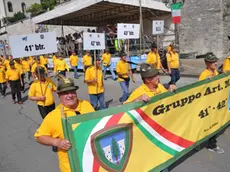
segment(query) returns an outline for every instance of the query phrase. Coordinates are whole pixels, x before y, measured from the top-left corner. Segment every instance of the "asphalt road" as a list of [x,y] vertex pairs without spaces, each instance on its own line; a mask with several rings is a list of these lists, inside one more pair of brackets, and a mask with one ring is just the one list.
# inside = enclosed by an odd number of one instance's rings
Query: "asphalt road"
[[[21,106],[17,104],[12,104],[11,97],[10,95],[0,99],[0,168],[0,172],[55,172],[59,171],[57,158],[56,154],[52,152],[51,147],[39,145],[34,139],[33,135],[42,120],[37,109],[36,103],[26,100],[27,93],[27,92],[22,96],[26,99],[25,103]],[[230,165],[229,161],[230,157],[230,131],[228,128],[225,133],[218,138],[218,144],[225,149],[225,153],[221,155],[211,153],[205,149],[190,155],[176,163],[172,168],[172,172],[230,172]],[[105,99],[106,103],[109,107],[116,106],[120,104],[118,100],[122,92],[118,83],[109,78],[105,83]],[[78,95],[80,99],[89,99],[87,92],[87,87],[83,82],[82,75],[79,80],[75,80],[76,83],[80,88]],[[177,86],[180,87],[195,82],[197,78],[181,78]],[[137,73],[135,76],[137,80],[136,84],[132,83],[130,84],[130,92],[141,84],[140,76]],[[169,80],[169,76],[161,76],[161,83],[167,83]],[[55,95],[56,104],[58,104],[57,96]],[[25,87],[28,88],[28,83]],[[72,73],[68,75],[72,75]]]

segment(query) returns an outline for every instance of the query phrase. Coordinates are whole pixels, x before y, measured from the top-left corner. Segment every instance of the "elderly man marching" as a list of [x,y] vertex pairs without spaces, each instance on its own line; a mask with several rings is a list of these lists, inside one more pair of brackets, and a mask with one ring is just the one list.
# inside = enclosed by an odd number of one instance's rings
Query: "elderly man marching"
[[71,143],[67,140],[64,139],[64,135],[62,125],[61,119],[62,113],[61,115],[61,110],[62,108],[64,112],[67,117],[68,117],[85,114],[86,113],[93,112],[94,110],[90,103],[88,101],[84,100],[79,100],[76,91],[78,88],[78,86],[75,86],[73,80],[72,80],[61,75],[57,75],[59,76],[59,80],[57,88],[57,93],[59,97],[60,101],[60,105],[57,106],[56,109],[49,113],[43,121],[41,125],[35,134],[35,137],[38,142],[44,145],[50,146],[54,146],[58,147],[59,166],[61,172],[70,172],[71,170],[67,152],[71,147]]
[[96,58],[96,66],[92,66],[88,68],[87,69],[85,75],[85,83],[89,84],[88,85],[88,91],[91,103],[94,108],[95,109],[96,109],[98,105],[98,101],[100,104],[99,109],[105,109],[104,96],[104,92],[103,75],[101,66],[101,62],[100,58]]
[[113,80],[116,80],[117,78],[115,74],[111,65],[111,55],[108,48],[107,50],[106,48],[105,52],[102,57],[103,64],[104,76],[104,80],[108,79],[106,77],[106,72],[109,67],[109,69],[112,75]]
[[[215,76],[218,75],[217,68],[217,64],[218,58],[212,53],[210,52],[205,55],[205,61],[206,69],[201,73],[199,77],[199,81],[207,79],[210,79]],[[217,144],[217,136],[215,136],[209,139],[206,147],[207,147],[209,151],[214,152],[216,152],[220,154],[224,153],[224,150],[218,147]]]

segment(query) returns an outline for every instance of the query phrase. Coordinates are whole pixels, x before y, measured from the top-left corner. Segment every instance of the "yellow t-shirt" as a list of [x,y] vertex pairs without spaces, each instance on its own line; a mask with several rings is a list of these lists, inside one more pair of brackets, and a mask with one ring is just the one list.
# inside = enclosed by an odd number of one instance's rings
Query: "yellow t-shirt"
[[144,83],[142,85],[132,92],[132,93],[129,97],[124,103],[125,104],[132,102],[139,97],[144,94],[145,94],[150,97],[152,97],[159,94],[166,92],[167,92],[167,91],[163,85],[159,83],[156,90],[154,91],[150,90]]
[[[103,75],[102,70],[103,69],[99,68],[97,70],[97,83],[91,84],[93,83],[89,84],[88,85],[88,93],[91,94],[98,94],[104,92],[103,79]],[[85,75],[85,80],[91,80],[96,79],[96,71],[95,66],[90,66],[92,67],[87,68]]]
[[83,57],[83,64],[84,66],[88,66],[92,65],[92,61],[91,56],[85,55]]
[[108,66],[111,62],[111,54],[110,53],[106,54],[108,53],[104,53],[102,57],[103,64],[104,66]]
[[3,63],[5,66],[5,67],[7,70],[10,69],[9,61],[10,62],[8,59],[5,59]]
[[79,60],[78,56],[72,55],[71,55],[69,60],[70,60],[71,67],[72,66],[78,66],[78,62]]
[[54,102],[53,91],[56,91],[56,87],[53,83],[48,81],[39,83],[41,82],[39,80],[35,80],[30,87],[28,94],[29,97],[33,97],[33,96],[35,97],[46,96],[46,98],[45,102],[42,101],[38,101],[37,104],[41,106],[49,106],[53,104]]
[[[128,78],[129,77],[128,73],[130,69],[130,65],[128,63],[121,60],[117,63],[116,68],[116,72],[120,74],[125,74],[121,76],[124,78]],[[125,80],[119,77],[118,78],[119,83],[120,82],[124,81]]]
[[29,72],[30,70],[30,62],[26,60],[23,60],[22,63],[23,71],[25,72]]
[[22,74],[20,70],[16,69],[11,69],[11,68],[7,70],[6,75],[6,79],[8,79],[10,81],[15,81],[20,79],[21,74]]
[[6,75],[5,66],[2,66],[1,64],[0,69],[0,83],[2,83],[6,82]]
[[[41,125],[36,132],[34,136],[35,136],[35,138],[42,136],[51,136],[49,137],[64,139],[64,135],[62,127],[61,114],[60,109],[62,105],[58,105],[56,108],[56,109],[49,113],[43,121]],[[74,110],[64,107],[64,111],[67,116],[67,117],[76,116],[76,111],[80,112],[80,114],[91,113],[89,112],[94,112],[94,108],[92,106],[88,101],[84,100],[79,100],[79,103],[76,109],[77,110]],[[59,149],[58,150],[58,154],[60,171],[63,172],[71,172],[67,151],[66,151]]]
[[225,72],[230,71],[230,56],[228,57],[224,60],[223,67],[223,71]]
[[40,60],[41,64],[45,65],[48,64],[48,58],[44,56],[40,56]]
[[170,67],[170,68],[177,69],[179,68],[179,57],[178,53],[173,53],[171,50],[171,52],[167,54],[167,62],[169,63]]
[[[32,65],[31,72],[34,73],[36,68],[37,68],[38,64],[36,63],[35,63]],[[44,65],[40,64],[39,66],[43,67],[45,69],[46,73],[48,72],[46,67]]]
[[68,64],[67,66],[65,59],[64,61],[64,59],[62,60],[58,59],[60,60],[56,61],[55,67],[54,71],[56,72],[57,71],[65,71],[66,68],[68,72],[69,70]]
[[160,55],[157,53],[155,53],[151,51],[152,52],[149,52],[147,56],[146,63],[153,65],[154,68],[160,69],[161,65]]
[[206,69],[200,74],[199,79],[199,81],[207,79],[208,77],[212,77],[218,75],[218,73],[215,69],[214,73],[211,71],[207,69]]

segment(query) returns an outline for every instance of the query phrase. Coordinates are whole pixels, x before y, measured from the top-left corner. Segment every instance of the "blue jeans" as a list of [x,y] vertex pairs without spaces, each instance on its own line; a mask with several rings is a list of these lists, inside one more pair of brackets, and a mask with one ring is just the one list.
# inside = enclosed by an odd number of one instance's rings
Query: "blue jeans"
[[78,66],[74,66],[72,67],[74,71],[74,78],[78,78],[78,76],[77,72]]
[[119,99],[122,104],[124,102],[128,99],[129,95],[129,81],[121,81],[123,82],[119,82],[122,90],[123,90],[123,94],[121,98]]
[[106,77],[106,71],[108,67],[112,75],[112,77],[115,81],[116,77],[116,76],[111,65],[107,65],[109,66],[103,66],[104,74],[104,80]]
[[100,104],[99,109],[102,110],[100,109],[105,109],[104,96],[104,91],[103,93],[95,94],[89,94],[90,100],[90,102],[96,111],[96,109],[98,105],[98,101]]
[[171,76],[170,74],[171,78],[170,84],[176,84],[176,83],[180,78],[180,73],[179,69],[176,69],[172,68],[171,71]]

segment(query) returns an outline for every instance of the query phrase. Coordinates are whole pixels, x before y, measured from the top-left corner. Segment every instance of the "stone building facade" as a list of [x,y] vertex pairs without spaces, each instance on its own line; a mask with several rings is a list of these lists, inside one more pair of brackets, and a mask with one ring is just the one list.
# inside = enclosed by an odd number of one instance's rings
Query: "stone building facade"
[[180,47],[181,53],[187,53],[196,52],[196,55],[201,55],[207,52],[213,52],[219,58],[224,58],[229,55],[230,55],[229,51],[230,47],[230,39],[227,37],[230,36],[230,0],[219,0],[221,1],[213,0],[187,0],[184,5],[182,11],[182,21],[179,28],[180,38]]

